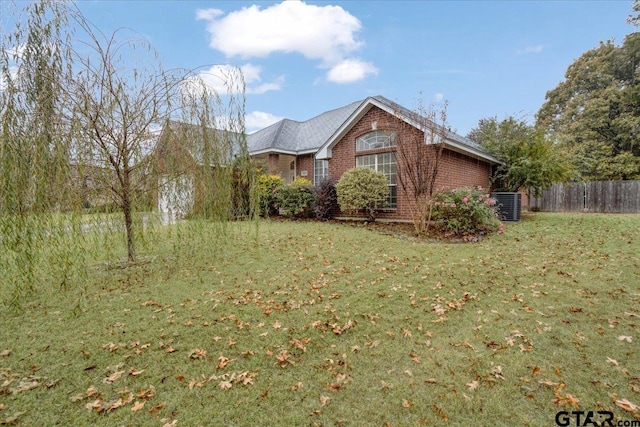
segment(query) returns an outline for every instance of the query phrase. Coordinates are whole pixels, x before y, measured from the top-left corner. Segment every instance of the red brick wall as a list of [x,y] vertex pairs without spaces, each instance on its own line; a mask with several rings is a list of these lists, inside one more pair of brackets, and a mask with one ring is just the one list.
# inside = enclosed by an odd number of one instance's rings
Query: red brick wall
[[[314,176],[314,154],[309,154],[307,155],[303,155],[297,156],[296,161],[296,176],[305,178],[313,182]],[[301,171],[306,171],[306,176],[302,176]]]
[[[332,156],[329,162],[329,173],[330,177],[337,180],[348,170],[356,166],[356,155],[372,154],[397,150],[393,147],[363,151],[356,153],[356,139],[360,136],[375,130],[393,130],[397,132],[399,141],[406,141],[410,144],[415,141],[423,141],[424,137],[422,132],[407,124],[399,121],[391,115],[376,107],[372,107],[365,115],[332,149]],[[491,167],[489,163],[446,149],[442,153],[435,189],[448,189],[469,186],[481,186],[488,189]],[[402,166],[403,161],[397,153],[398,173],[398,193],[397,208],[384,210],[378,213],[377,217],[383,219],[410,220],[409,199],[402,189],[399,175],[403,173]],[[408,150],[409,161],[416,156],[417,150]],[[355,216],[351,213],[337,213],[341,215]]]

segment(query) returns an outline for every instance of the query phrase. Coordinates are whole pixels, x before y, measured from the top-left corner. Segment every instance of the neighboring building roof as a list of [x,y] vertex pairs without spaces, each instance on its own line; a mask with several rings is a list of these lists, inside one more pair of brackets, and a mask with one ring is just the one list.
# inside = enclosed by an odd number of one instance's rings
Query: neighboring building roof
[[169,121],[167,126],[163,127],[162,133],[159,140],[170,136],[165,133],[173,133],[178,135],[182,145],[196,162],[201,165],[204,163],[205,152],[205,138],[209,141],[211,153],[209,153],[211,166],[215,166],[215,163],[224,164],[229,163],[240,154],[242,142],[242,134],[227,130],[213,129],[211,128],[207,129],[209,134],[205,136],[201,126],[175,121]]
[[302,122],[284,119],[268,127],[247,136],[247,143],[250,154],[254,155],[273,152],[298,155],[303,154],[314,153],[325,144],[337,128],[341,126],[362,103],[362,101],[357,101],[346,106],[323,113],[306,121]]

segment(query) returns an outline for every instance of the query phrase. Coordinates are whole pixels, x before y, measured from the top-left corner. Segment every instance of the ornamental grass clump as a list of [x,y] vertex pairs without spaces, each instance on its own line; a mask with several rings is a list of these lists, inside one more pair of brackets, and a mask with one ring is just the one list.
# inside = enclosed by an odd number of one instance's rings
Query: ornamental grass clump
[[503,226],[498,217],[496,209],[496,201],[480,187],[476,188],[464,188],[440,191],[436,193],[433,199],[433,207],[432,218],[436,230],[448,237],[459,237],[470,240],[478,236],[502,231]]

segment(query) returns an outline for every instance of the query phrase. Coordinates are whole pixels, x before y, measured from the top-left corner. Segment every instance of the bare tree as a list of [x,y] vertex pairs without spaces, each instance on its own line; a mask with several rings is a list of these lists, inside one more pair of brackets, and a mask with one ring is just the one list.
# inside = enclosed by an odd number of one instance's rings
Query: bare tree
[[124,217],[128,261],[133,262],[136,258],[133,223],[134,210],[139,206],[141,191],[145,191],[146,181],[147,159],[155,141],[154,135],[159,125],[169,117],[171,92],[177,85],[176,80],[168,78],[151,44],[139,38],[122,38],[128,30],[121,29],[107,37],[84,20],[77,20],[89,39],[83,44],[84,48],[75,51],[78,70],[69,89],[70,115],[75,131],[73,154],[79,164],[91,167],[94,171],[92,177],[107,188]]
[[447,135],[447,105],[446,101],[440,105],[432,104],[427,107],[421,98],[415,110],[410,110],[396,104],[392,122],[388,126],[396,131],[396,159],[398,166],[398,179],[400,186],[408,202],[408,206],[416,234],[427,233],[431,215],[431,200],[435,190],[440,168],[444,145]]

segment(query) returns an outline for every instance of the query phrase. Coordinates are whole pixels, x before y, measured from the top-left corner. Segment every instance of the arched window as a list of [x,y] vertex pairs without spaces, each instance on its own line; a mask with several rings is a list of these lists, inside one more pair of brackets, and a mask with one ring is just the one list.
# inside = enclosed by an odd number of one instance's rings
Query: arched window
[[356,139],[356,151],[362,151],[375,149],[395,146],[395,132],[376,130],[378,131],[373,131],[361,136]]
[[[392,209],[397,207],[397,165],[395,152],[390,151],[370,154],[364,153],[360,155],[356,156],[356,167],[365,167],[373,169],[385,175],[388,179],[390,196],[387,207]],[[396,146],[395,139],[395,133],[388,131],[372,131],[356,139],[356,151],[361,151],[392,147]]]

